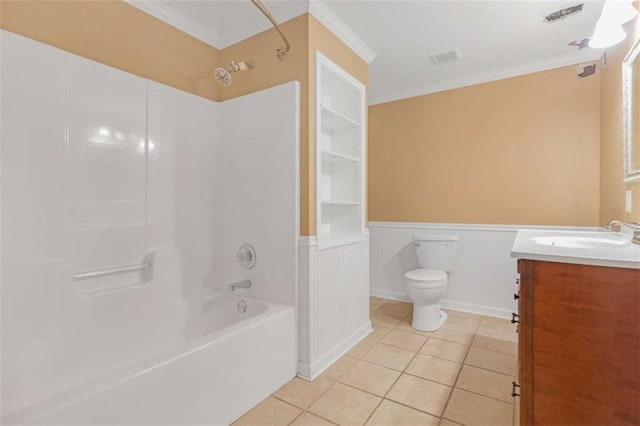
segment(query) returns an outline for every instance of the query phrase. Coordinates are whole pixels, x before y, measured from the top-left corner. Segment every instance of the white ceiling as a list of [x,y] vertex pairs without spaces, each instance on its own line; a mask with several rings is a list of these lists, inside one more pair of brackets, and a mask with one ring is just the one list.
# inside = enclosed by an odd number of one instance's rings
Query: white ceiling
[[[248,0],[125,0],[126,2],[187,33],[219,49],[224,48],[270,28],[271,24],[263,14]],[[262,2],[278,22],[285,22],[309,11],[309,0],[262,0]]]
[[[570,41],[591,37],[604,1],[586,0],[583,12],[552,24],[543,23],[543,17],[557,10],[577,4],[580,0],[571,1],[507,0],[500,1],[414,0],[312,0],[310,8],[308,0],[263,0],[265,5],[280,23],[308,11],[324,18],[322,22],[332,21],[330,29],[351,40],[351,46],[367,46],[377,55],[370,65],[369,102],[374,104],[557,67],[595,59],[602,53],[588,48],[581,50],[567,45]],[[132,4],[219,48],[225,47],[271,27],[265,17],[247,0],[127,0]],[[461,56],[458,61],[437,66],[432,63],[429,52],[457,49]]]
[[[559,9],[575,5],[580,1],[358,1],[326,0],[327,6],[367,44],[376,52],[377,57],[370,67],[370,104],[501,78],[578,62],[596,57],[600,53],[588,48],[578,52],[576,47],[567,46],[572,41],[590,37],[604,3],[592,1],[585,4],[583,12],[552,24],[543,23],[543,17]],[[461,57],[459,61],[438,66],[433,64],[429,52],[457,48]]]

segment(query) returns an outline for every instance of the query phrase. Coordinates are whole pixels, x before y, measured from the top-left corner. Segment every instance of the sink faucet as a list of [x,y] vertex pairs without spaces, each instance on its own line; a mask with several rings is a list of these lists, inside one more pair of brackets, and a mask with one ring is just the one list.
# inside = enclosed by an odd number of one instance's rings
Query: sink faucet
[[236,291],[236,289],[242,288],[247,289],[251,287],[251,282],[249,279],[245,279],[239,282],[235,282],[228,285],[228,288],[232,291]]
[[612,220],[606,227],[611,230],[616,226],[620,227],[618,228],[627,227],[633,231],[632,238],[631,242],[635,244],[640,244],[640,222],[628,223],[616,220]]

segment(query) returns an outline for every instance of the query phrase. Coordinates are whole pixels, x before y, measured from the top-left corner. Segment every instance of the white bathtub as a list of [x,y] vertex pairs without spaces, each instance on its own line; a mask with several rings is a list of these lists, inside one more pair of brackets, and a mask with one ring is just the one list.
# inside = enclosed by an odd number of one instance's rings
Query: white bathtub
[[[183,319],[182,331],[171,337],[176,346],[161,354],[21,409],[2,418],[2,424],[129,425],[145,425],[229,424],[295,376],[297,359],[294,308],[265,302],[251,298],[226,294],[206,298],[193,302],[175,305],[175,312],[180,312]],[[246,312],[239,312],[238,303],[246,306]]]

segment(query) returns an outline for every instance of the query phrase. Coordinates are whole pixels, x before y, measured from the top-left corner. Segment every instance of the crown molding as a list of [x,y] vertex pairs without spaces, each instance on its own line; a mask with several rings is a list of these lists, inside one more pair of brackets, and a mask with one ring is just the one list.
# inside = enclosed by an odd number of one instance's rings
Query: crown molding
[[342,21],[320,0],[310,0],[309,5],[309,12],[328,29],[350,48],[369,65],[376,57],[376,53],[367,45]]
[[508,78],[554,69],[586,62],[599,60],[602,56],[602,52],[588,50],[584,52],[575,52],[555,59],[519,66],[506,68],[455,79],[451,79],[431,84],[417,86],[407,89],[395,91],[385,94],[377,94],[370,89],[369,92],[369,104],[370,106],[450,90]]
[[[255,17],[242,24],[233,32],[226,34],[220,34],[193,20],[176,11],[162,1],[140,0],[124,0],[129,4],[158,19],[218,49],[223,49],[268,29],[272,27],[269,21],[257,10]],[[278,7],[273,8],[270,12],[279,23],[285,22],[307,13],[311,14],[368,64],[375,59],[376,53],[370,48],[320,0],[288,0]]]
[[219,48],[221,41],[217,33],[176,11],[172,8],[159,1],[141,0],[125,0],[125,2],[162,21],[178,29],[215,48]]
[[[268,19],[256,8],[256,16],[239,26],[236,30],[231,33],[221,36],[219,45],[221,49],[225,48],[273,27]],[[274,7],[269,11],[279,24],[283,23],[309,12],[309,8],[308,1],[291,0],[283,2],[279,7]]]

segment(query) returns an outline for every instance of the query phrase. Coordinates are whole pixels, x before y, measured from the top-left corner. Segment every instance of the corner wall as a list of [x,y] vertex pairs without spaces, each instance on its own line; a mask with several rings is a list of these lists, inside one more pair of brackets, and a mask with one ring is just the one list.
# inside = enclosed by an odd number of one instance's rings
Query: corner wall
[[[640,17],[627,26],[629,36],[625,42],[607,51],[607,64],[602,73],[601,102],[601,130],[600,137],[601,141],[600,178],[600,225],[605,225],[612,220],[622,220],[626,222],[640,221],[640,184],[630,185],[625,185],[623,179],[622,105],[622,61],[636,40],[640,40]],[[632,212],[625,212],[625,191],[628,189],[632,191]],[[640,119],[637,113],[635,119]]]
[[232,60],[254,59],[256,63],[255,71],[239,74],[231,87],[220,89],[220,99],[224,100],[293,80],[298,80],[301,84],[301,136],[300,157],[301,235],[306,236],[315,235],[315,130],[315,51],[320,51],[367,86],[368,80],[368,64],[310,14],[305,14],[280,25],[291,44],[291,49],[282,61],[276,57],[275,49],[283,44],[276,30],[272,28],[226,48],[221,51],[221,63],[226,64]]
[[571,66],[373,106],[369,108],[369,221],[553,225],[594,225],[598,223],[599,195],[600,73],[580,80],[576,75],[575,67]]

